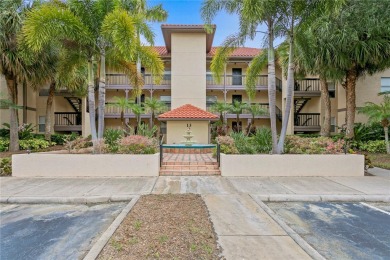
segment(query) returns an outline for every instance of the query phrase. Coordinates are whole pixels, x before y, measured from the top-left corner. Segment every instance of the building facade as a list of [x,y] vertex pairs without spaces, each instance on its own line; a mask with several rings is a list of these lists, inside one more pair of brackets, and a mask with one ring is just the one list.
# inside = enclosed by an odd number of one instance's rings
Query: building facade
[[[142,69],[145,84],[139,102],[143,103],[146,97],[153,97],[165,102],[170,110],[189,104],[209,112],[211,106],[216,102],[222,102],[231,103],[235,100],[245,103],[257,103],[267,110],[269,105],[267,87],[268,83],[266,67],[257,77],[255,98],[250,101],[245,90],[245,83],[246,71],[251,61],[261,50],[254,48],[238,48],[231,55],[227,64],[221,83],[214,80],[210,68],[210,64],[216,49],[213,45],[214,33],[206,34],[203,25],[162,25],[162,33],[166,45],[154,47],[164,62],[165,70],[162,82],[157,85],[153,83],[153,75],[143,68]],[[302,133],[319,133],[323,119],[324,105],[321,100],[320,84],[317,76],[308,76],[303,79],[296,80],[294,88],[293,105],[287,134]],[[52,112],[53,116],[53,132],[80,132],[85,136],[90,134],[89,117],[86,99],[73,96],[66,92],[57,91],[54,99]],[[43,133],[45,126],[46,103],[48,91],[48,86],[44,86],[35,92],[30,88],[20,86],[18,94],[19,116],[19,123],[30,123],[37,125],[36,129],[37,133]],[[125,97],[130,98],[132,94],[132,87],[125,75],[109,70],[106,76],[106,93],[105,128],[118,128],[122,126],[120,118],[121,110],[111,104],[115,102],[114,97]],[[390,90],[390,69],[383,72],[361,78],[357,83],[356,90],[357,95],[356,106],[361,107],[368,101],[379,103],[384,99],[376,94],[382,91]],[[345,91],[341,84],[329,83],[332,109],[331,118],[333,133],[345,123]],[[286,98],[286,80],[281,68],[276,67],[276,105],[277,127],[280,132]],[[153,123],[158,125],[161,133],[169,137],[165,140],[169,143],[177,143],[179,139],[171,137],[185,132],[186,126],[193,121],[189,120],[173,121],[157,120]],[[240,122],[236,122],[236,114],[226,114],[227,124],[231,130],[236,129],[238,125],[244,128],[253,120],[251,114],[244,109],[240,115]],[[209,132],[211,120],[204,123],[195,123],[200,129],[196,138],[203,142],[210,141]],[[253,123],[258,127],[270,127],[269,113],[261,116],[256,116]],[[0,125],[9,121],[9,113],[7,107],[0,107]],[[124,114],[126,120],[131,126],[136,126],[136,117],[129,108]],[[0,86],[1,98],[6,98],[7,89],[4,78],[0,78]],[[145,113],[141,115],[142,122],[150,124],[151,113]],[[356,117],[356,122],[366,122],[367,118],[359,113]]]

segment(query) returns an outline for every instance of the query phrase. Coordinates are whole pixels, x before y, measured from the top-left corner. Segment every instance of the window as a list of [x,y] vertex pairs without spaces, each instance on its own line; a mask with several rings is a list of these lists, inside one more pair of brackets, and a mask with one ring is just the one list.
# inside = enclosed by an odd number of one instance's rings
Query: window
[[167,134],[167,126],[166,122],[160,122],[160,134],[164,134],[163,135]]
[[331,124],[330,131],[332,132],[336,132],[336,118],[335,117],[331,117]]
[[232,103],[234,103],[234,101],[237,101],[241,103],[242,101],[242,95],[232,95]]
[[46,119],[45,116],[39,116],[38,126],[39,128],[39,132],[45,132],[45,123]]
[[335,83],[333,82],[328,82],[328,90],[330,98],[335,98],[336,93],[335,88]]
[[381,87],[380,92],[383,92],[390,91],[390,77],[382,77],[381,80]]
[[208,108],[210,107],[217,102],[217,96],[206,96],[206,107]]
[[160,96],[160,101],[164,102],[168,107],[168,109],[170,109],[171,101],[171,96]]

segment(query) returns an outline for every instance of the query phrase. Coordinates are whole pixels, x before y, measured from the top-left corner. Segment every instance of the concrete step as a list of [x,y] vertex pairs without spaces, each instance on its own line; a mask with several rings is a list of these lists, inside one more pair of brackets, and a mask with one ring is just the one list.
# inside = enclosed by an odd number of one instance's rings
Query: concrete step
[[201,170],[199,171],[208,170],[219,170],[219,169],[218,165],[162,165],[160,169],[163,170],[183,170],[187,171],[188,170]]
[[182,161],[175,162],[165,161],[165,162],[163,161],[162,165],[218,165],[218,163],[216,162],[201,162],[197,161],[199,162]]
[[168,169],[170,170],[160,170],[160,176],[204,176],[215,175],[219,175],[221,174],[219,170],[174,170]]

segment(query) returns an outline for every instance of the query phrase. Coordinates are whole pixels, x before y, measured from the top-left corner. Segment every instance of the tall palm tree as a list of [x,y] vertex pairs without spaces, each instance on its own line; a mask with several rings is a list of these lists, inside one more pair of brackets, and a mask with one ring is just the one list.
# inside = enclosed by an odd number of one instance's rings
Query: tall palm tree
[[388,6],[386,1],[378,1],[374,4],[369,0],[364,0],[358,1],[348,0],[342,8],[340,12],[320,15],[311,25],[308,32],[314,40],[314,44],[318,46],[319,52],[319,59],[323,61],[325,65],[330,66],[345,73],[338,79],[343,81],[343,86],[346,92],[346,128],[347,138],[352,138],[354,134],[353,130],[354,126],[356,105],[356,94],[355,89],[357,80],[366,74],[372,74],[390,67],[390,27],[386,25],[390,24],[390,17],[388,13]]
[[380,122],[382,126],[384,129],[385,134],[386,150],[389,155],[390,153],[389,135],[390,117],[390,96],[385,94],[383,102],[379,104],[376,104],[372,102],[366,102],[364,107],[358,109],[358,112],[364,114],[368,116],[370,122]]
[[151,113],[150,124],[150,129],[152,129],[154,124],[155,119],[155,115],[162,112],[166,111],[168,109],[167,105],[163,102],[156,98],[150,97],[152,98],[147,97],[144,104],[145,106],[146,111],[150,112]]
[[[77,49],[88,65],[88,97],[92,138],[95,140],[103,136],[104,124],[105,89],[105,72],[106,64],[115,70],[126,74],[136,89],[143,84],[142,77],[137,73],[135,61],[138,56],[143,64],[157,74],[161,74],[164,69],[163,63],[154,50],[140,45],[136,36],[135,20],[120,6],[115,6],[113,1],[105,0],[92,1],[86,0],[75,1],[68,1],[68,5],[60,4],[56,2],[45,4],[30,13],[25,25],[24,33],[30,47],[35,50],[40,50],[50,42],[55,41],[62,45]],[[96,77],[99,82],[99,104],[98,133],[96,132],[95,115],[95,98],[94,81]],[[94,71],[95,63],[99,69]]]
[[131,109],[131,108],[134,103],[135,102],[131,102],[128,98],[123,97],[119,97],[115,96],[113,99],[114,101],[115,102],[108,105],[119,109],[120,111],[120,117],[122,125],[124,128],[127,127],[125,123],[125,119],[124,114],[126,110]]
[[[205,0],[202,5],[201,13],[203,18],[207,24],[211,24],[212,20],[220,10],[224,10],[231,14],[236,14],[239,16],[240,30],[238,34],[230,36],[225,40],[222,47],[218,49],[211,64],[211,69],[218,83],[221,77],[230,54],[238,47],[244,44],[247,38],[253,40],[259,31],[257,29],[260,24],[265,23],[267,27],[267,32],[263,32],[266,36],[266,42],[269,44],[266,51],[268,64],[268,92],[270,107],[270,116],[273,148],[272,152],[277,154],[277,141],[276,114],[276,82],[275,65],[274,38],[279,34],[278,30],[281,17],[281,11],[278,1],[272,0]],[[249,65],[254,68],[259,67],[258,62],[264,62],[264,58],[258,57],[265,55],[260,53]],[[253,98],[255,91],[255,86],[247,83],[246,88],[249,97]],[[253,75],[257,78],[258,71],[253,70]]]

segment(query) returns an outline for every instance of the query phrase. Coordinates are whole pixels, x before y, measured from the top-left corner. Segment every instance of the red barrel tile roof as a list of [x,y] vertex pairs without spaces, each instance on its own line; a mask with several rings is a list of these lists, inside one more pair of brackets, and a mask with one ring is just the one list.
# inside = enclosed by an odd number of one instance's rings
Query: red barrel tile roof
[[[231,55],[229,56],[232,57],[245,57],[249,58],[254,57],[260,53],[261,51],[261,49],[256,48],[240,47],[236,49],[235,49]],[[165,56],[169,56],[170,54],[167,50],[165,46],[156,46],[154,47],[158,54],[163,57]],[[206,55],[209,57],[213,57],[218,47],[212,47],[210,52]]]
[[190,104],[187,104],[162,114],[157,117],[160,119],[200,119],[215,120],[219,118],[216,115],[197,107]]

